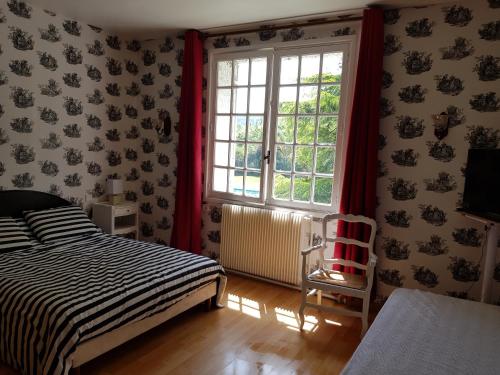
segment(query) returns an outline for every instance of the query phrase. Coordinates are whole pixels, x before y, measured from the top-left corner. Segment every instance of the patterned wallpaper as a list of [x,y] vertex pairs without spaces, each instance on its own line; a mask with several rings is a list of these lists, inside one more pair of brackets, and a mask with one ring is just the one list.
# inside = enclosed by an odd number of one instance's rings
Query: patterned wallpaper
[[[168,36],[163,40],[146,41],[122,40],[119,36],[108,34],[97,27],[66,19],[47,10],[42,10],[16,0],[0,0],[0,185],[2,189],[24,188],[53,192],[87,208],[93,200],[105,199],[105,180],[110,174],[125,180],[126,199],[137,201],[141,209],[141,234],[145,240],[169,241],[175,183],[175,154],[177,113],[176,101],[180,93],[181,60],[183,41]],[[167,135],[162,131],[164,118],[170,118],[171,126]]]
[[[485,236],[481,225],[454,211],[460,203],[464,185],[463,171],[469,147],[498,148],[500,139],[500,2],[483,0],[423,8],[386,11],[385,18],[384,72],[381,110],[378,194],[379,204],[377,215],[380,231],[377,241],[377,252],[379,256],[378,292],[385,297],[396,287],[417,288],[464,298],[479,299],[481,270],[480,262]],[[435,136],[431,114],[448,113],[451,127],[448,136],[439,142]],[[500,263],[495,278],[495,301],[500,297]]]
[[143,43],[141,54],[143,64],[137,77],[141,88],[140,105],[143,110],[137,125],[140,131],[138,155],[136,167],[140,176],[137,180],[140,185],[130,193],[136,193],[140,205],[141,217],[140,229],[143,239],[163,243],[169,243],[175,205],[175,196],[177,160],[176,156],[178,137],[177,129],[178,125],[178,114],[177,107],[179,102],[182,70],[183,40],[172,36],[167,36],[163,41],[153,40]]

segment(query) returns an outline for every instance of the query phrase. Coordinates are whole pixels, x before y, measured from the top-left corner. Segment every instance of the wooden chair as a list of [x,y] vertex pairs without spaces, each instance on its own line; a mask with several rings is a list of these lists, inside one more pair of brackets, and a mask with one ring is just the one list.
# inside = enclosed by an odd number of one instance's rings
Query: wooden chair
[[[304,323],[304,307],[311,307],[338,314],[362,317],[362,337],[368,328],[368,317],[370,297],[377,257],[373,251],[376,229],[376,222],[372,219],[362,216],[335,214],[330,214],[323,217],[322,222],[322,243],[318,245],[302,251],[302,300],[299,312],[302,331]],[[331,238],[327,236],[327,223],[334,220],[357,223],[365,223],[371,227],[369,243],[363,242],[358,240],[341,237]],[[369,255],[367,265],[348,260],[338,259],[325,259],[325,252],[327,243],[338,243],[336,242],[367,248]],[[363,306],[361,312],[321,305],[322,291],[338,293],[342,295],[355,297],[363,299]],[[314,251],[319,251],[318,269],[313,272],[307,271],[307,256]],[[365,271],[363,275],[354,274],[331,270],[333,264],[355,268]],[[307,296],[317,294],[317,303],[307,302]]]

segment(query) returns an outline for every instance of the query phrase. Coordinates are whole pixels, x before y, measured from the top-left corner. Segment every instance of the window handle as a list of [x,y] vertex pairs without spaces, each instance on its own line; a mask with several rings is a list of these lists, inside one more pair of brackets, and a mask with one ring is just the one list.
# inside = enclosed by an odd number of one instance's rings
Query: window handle
[[269,149],[266,153],[266,154],[263,159],[266,160],[267,164],[270,164],[270,151]]

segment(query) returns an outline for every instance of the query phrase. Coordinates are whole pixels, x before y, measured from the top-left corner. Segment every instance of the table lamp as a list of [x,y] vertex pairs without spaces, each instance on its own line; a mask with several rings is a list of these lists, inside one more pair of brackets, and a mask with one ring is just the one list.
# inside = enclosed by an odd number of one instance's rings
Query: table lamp
[[108,199],[111,204],[114,205],[120,204],[122,201],[123,187],[123,183],[121,179],[108,179],[107,182],[107,188],[106,190],[108,195]]

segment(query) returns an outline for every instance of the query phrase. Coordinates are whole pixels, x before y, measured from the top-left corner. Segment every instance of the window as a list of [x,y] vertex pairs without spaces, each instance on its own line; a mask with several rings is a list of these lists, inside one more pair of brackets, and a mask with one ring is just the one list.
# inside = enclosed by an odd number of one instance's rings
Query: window
[[348,100],[350,67],[349,54],[352,42],[302,47],[292,47],[241,52],[213,54],[211,61],[210,103],[207,175],[207,196],[217,198],[308,209],[332,209],[337,203],[342,155],[342,137]]
[[221,59],[216,62],[216,79],[213,154],[213,191],[217,192],[228,193],[234,196],[243,196],[249,200],[260,201],[262,197],[263,185],[263,151],[266,145],[265,126],[268,117],[266,105],[269,91],[268,82],[268,73],[271,56],[264,54],[253,54],[248,57],[239,56],[233,59]]

